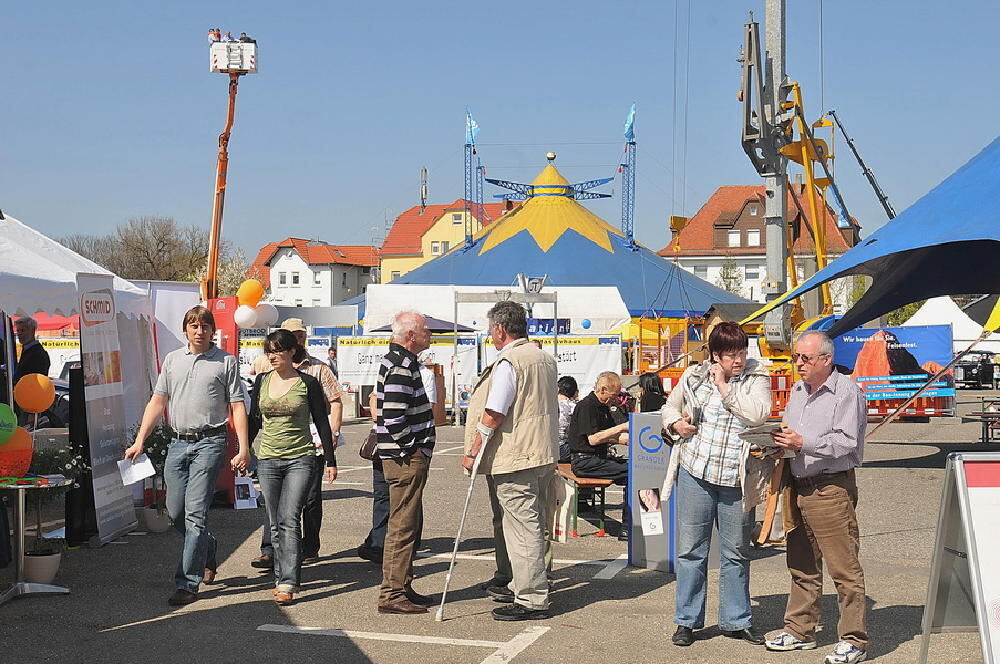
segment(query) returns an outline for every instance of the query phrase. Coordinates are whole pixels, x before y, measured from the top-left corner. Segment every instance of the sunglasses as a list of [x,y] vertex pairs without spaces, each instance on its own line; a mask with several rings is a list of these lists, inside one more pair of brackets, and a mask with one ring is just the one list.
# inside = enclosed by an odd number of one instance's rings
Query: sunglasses
[[791,358],[793,362],[797,362],[800,360],[805,363],[811,363],[818,358],[822,356],[827,356],[831,354],[827,353],[819,353],[812,355],[805,354],[801,353],[792,353]]

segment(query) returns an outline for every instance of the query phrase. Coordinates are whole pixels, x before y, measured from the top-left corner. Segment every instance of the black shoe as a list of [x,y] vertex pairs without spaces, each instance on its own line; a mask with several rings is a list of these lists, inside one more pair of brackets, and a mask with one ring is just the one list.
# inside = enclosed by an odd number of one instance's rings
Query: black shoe
[[193,603],[198,599],[198,595],[199,594],[182,589],[177,589],[167,600],[169,605],[176,606],[181,606]]
[[308,564],[316,562],[320,559],[318,553],[304,553],[302,556],[302,564]]
[[411,589],[405,591],[405,597],[414,604],[427,607],[433,605],[435,601],[432,596],[423,595]]
[[671,640],[674,645],[684,647],[692,645],[694,641],[694,636],[693,629],[685,626],[679,625],[672,637]]
[[273,569],[274,563],[272,555],[267,554],[263,554],[251,561],[250,566],[256,569],[263,569],[268,570]]
[[514,602],[514,594],[507,586],[502,586],[490,585],[485,588],[487,595],[497,602],[506,603],[510,604]]
[[381,564],[383,559],[383,549],[372,547],[366,544],[363,544],[357,548],[357,556],[368,561],[375,563]]
[[723,631],[723,633],[726,637],[745,641],[754,645],[763,645],[765,641],[764,636],[755,632],[752,628],[745,628],[745,629],[733,631]]
[[549,614],[547,610],[535,610],[529,609],[521,605],[512,603],[512,604],[496,608],[491,612],[494,619],[500,621],[517,621],[549,618]]

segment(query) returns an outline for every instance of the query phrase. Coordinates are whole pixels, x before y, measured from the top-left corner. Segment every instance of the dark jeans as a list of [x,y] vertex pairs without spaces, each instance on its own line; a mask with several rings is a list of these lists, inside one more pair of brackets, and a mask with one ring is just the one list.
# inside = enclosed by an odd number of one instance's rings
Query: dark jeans
[[[389,490],[383,472],[382,460],[376,456],[372,461],[372,486],[373,501],[372,508],[372,527],[362,546],[382,550],[384,546],[389,516]],[[417,544],[419,548],[419,535]]]
[[626,487],[624,494],[622,512],[622,531],[626,532],[630,529],[631,515],[629,504],[629,492],[627,487],[628,465],[627,460],[612,458],[602,458],[595,455],[588,455],[574,454],[571,462],[572,470],[577,477],[607,479],[611,480],[617,485]]
[[274,571],[277,590],[297,593],[301,575],[301,517],[305,500],[315,472],[314,455],[290,459],[261,459],[258,464],[258,476],[266,501],[266,507],[270,525],[272,543],[276,545],[274,551]]

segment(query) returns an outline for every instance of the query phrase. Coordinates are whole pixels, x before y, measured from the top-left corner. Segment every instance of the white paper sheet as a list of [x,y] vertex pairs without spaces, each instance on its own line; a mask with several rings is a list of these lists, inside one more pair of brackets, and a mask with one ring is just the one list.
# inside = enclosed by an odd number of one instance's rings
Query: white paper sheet
[[118,466],[123,485],[128,486],[148,477],[152,476],[156,474],[155,470],[150,460],[144,453],[135,458],[134,462],[124,459],[118,461]]

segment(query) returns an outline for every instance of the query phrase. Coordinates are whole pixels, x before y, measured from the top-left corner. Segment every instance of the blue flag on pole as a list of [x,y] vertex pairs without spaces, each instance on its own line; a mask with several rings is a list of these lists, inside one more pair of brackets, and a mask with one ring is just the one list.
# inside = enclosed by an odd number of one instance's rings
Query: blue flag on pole
[[466,144],[473,144],[476,136],[479,132],[479,126],[472,116],[471,112],[467,107],[466,112]]
[[636,104],[633,103],[627,116],[625,123],[625,127],[624,136],[627,142],[632,142],[635,140],[634,127],[636,108]]

